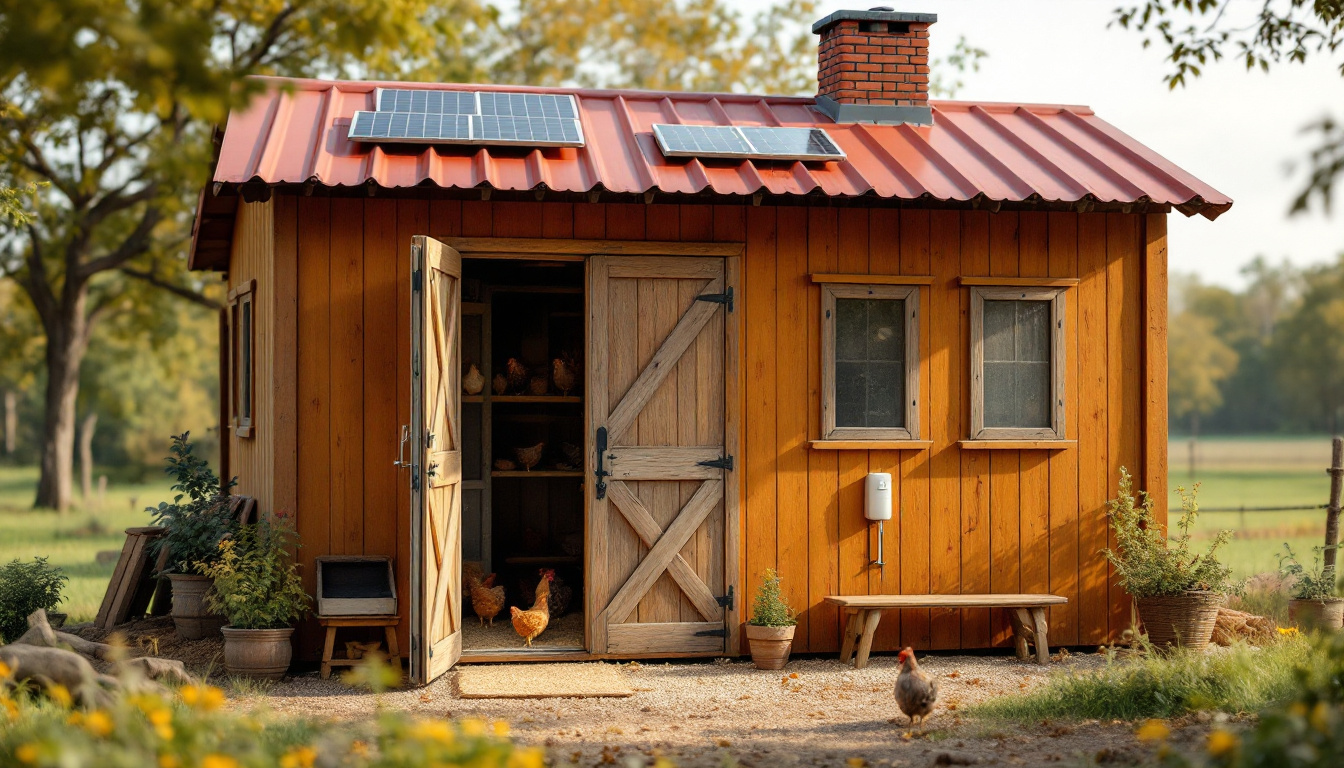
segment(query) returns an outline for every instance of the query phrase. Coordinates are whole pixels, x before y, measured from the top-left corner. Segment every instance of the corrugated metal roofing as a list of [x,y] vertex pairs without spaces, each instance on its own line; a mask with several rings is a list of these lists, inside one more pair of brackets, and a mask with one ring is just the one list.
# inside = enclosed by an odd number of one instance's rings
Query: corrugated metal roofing
[[[484,86],[270,79],[267,90],[229,118],[214,176],[216,183],[315,184],[340,187],[367,185],[400,188],[429,184],[444,188],[471,189],[689,193],[857,196],[950,201],[1156,203],[1213,219],[1231,206],[1232,200],[1080,106],[933,101],[933,126],[836,124],[812,107],[812,98],[633,91],[491,87],[503,91],[573,93],[577,99],[587,143],[583,148],[522,149],[505,147],[381,146],[349,141],[347,133],[354,112],[373,109],[377,86],[471,91]],[[847,155],[845,161],[821,163],[666,158],[659,152],[650,127],[655,123],[824,127]]]

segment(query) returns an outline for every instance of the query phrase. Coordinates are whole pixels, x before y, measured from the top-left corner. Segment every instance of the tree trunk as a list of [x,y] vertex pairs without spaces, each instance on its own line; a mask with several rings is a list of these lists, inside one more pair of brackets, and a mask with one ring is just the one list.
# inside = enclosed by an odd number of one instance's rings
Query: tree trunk
[[17,392],[9,388],[4,394],[4,447],[6,456],[12,456],[17,448]]
[[66,301],[59,316],[51,323],[44,323],[47,339],[46,361],[47,377],[40,463],[40,474],[34,507],[52,508],[64,513],[70,505],[72,494],[73,466],[80,365],[87,348],[85,308],[85,293]]
[[79,437],[79,455],[81,475],[81,495],[86,506],[92,503],[93,497],[93,461],[92,444],[98,419],[97,412],[91,410],[86,415],[81,426]]

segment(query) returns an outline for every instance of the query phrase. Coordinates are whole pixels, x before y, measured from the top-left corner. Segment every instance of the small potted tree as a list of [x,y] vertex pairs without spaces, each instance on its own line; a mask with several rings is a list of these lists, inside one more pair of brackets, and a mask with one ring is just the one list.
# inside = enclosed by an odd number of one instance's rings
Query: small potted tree
[[1204,555],[1190,552],[1191,530],[1198,515],[1197,486],[1189,492],[1178,487],[1182,502],[1182,513],[1177,525],[1180,533],[1169,542],[1165,531],[1155,518],[1152,498],[1143,490],[1136,502],[1130,474],[1122,466],[1118,498],[1109,502],[1108,516],[1118,544],[1118,550],[1105,549],[1105,555],[1114,567],[1122,585],[1137,602],[1139,615],[1151,643],[1157,646],[1175,646],[1201,650],[1209,644],[1219,609],[1230,589],[1231,570],[1217,560],[1215,552],[1230,539],[1232,531],[1224,530],[1217,533]]
[[220,557],[219,543],[238,527],[229,509],[229,491],[233,482],[224,487],[203,458],[194,455],[188,432],[174,436],[166,472],[176,477],[172,489],[178,492],[172,503],[163,502],[148,509],[157,524],[165,527],[165,534],[153,542],[155,556],[161,547],[166,547],[170,557],[160,576],[170,579],[173,597],[171,614],[177,634],[184,639],[195,640],[219,634],[224,618],[210,611],[204,601],[213,581],[198,568],[213,563]]
[[787,664],[798,618],[783,596],[780,587],[780,577],[774,569],[766,569],[754,600],[751,617],[746,627],[753,663],[759,669],[781,669]]
[[1312,570],[1307,570],[1298,560],[1290,545],[1284,542],[1285,553],[1279,556],[1280,572],[1284,577],[1291,580],[1289,608],[1289,621],[1304,630],[1315,630],[1336,631],[1344,627],[1344,598],[1338,597],[1334,569],[1324,570],[1322,564],[1322,546],[1314,549],[1314,565]]
[[211,564],[200,564],[201,571],[214,580],[214,588],[205,596],[209,608],[227,618],[228,624],[223,627],[225,668],[232,673],[267,679],[277,679],[283,676],[291,661],[293,625],[308,611],[310,601],[289,551],[297,544],[287,517],[278,515],[272,520],[265,519],[254,525],[243,526],[235,536],[219,543],[220,558]]
[[0,569],[0,642],[12,643],[28,630],[27,617],[38,609],[45,609],[52,627],[60,627],[64,622],[65,614],[51,612],[62,599],[62,592],[68,580],[60,568],[47,564],[47,557],[34,557],[32,563],[25,563],[16,558]]

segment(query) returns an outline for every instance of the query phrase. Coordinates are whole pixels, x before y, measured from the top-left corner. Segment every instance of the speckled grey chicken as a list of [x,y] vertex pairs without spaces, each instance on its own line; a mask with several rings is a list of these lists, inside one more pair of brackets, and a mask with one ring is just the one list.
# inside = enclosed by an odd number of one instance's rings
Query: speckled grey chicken
[[921,728],[925,718],[933,712],[939,689],[938,681],[920,669],[912,649],[907,647],[899,653],[898,658],[901,668],[895,687],[895,698],[901,711],[910,718],[910,724],[914,725],[917,717]]

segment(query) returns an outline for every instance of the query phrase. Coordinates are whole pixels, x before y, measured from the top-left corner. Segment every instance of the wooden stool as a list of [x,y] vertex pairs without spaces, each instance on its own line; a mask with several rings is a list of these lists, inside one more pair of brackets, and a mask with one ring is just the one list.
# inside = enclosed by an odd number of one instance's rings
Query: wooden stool
[[356,666],[361,660],[347,658],[333,659],[333,654],[337,629],[343,627],[384,627],[389,660],[395,660],[399,663],[399,650],[396,635],[396,628],[399,623],[399,616],[357,616],[317,616],[319,624],[325,628],[325,637],[321,668],[321,677],[325,679],[329,678],[332,667]]

